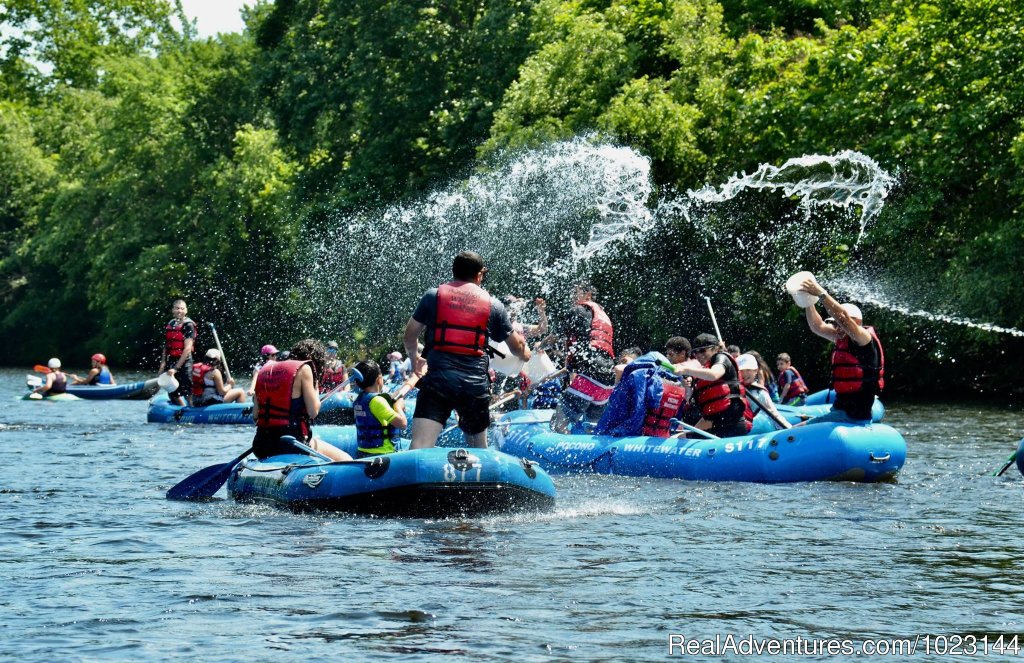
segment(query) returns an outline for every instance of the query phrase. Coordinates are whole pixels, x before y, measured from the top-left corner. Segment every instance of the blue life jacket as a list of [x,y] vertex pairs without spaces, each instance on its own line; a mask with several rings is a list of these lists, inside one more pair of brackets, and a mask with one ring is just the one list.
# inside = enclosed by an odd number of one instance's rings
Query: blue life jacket
[[385,426],[370,412],[370,402],[374,397],[383,396],[381,393],[362,391],[353,403],[353,409],[357,434],[357,445],[359,450],[365,453],[389,453],[394,450],[394,443],[401,436],[401,429],[391,426]]
[[91,380],[89,384],[91,385],[95,385],[99,384],[106,385],[112,384],[112,380],[110,371],[105,365],[100,369],[100,373]]
[[641,435],[644,427],[644,421],[650,411],[658,409],[661,404],[664,387],[664,380],[678,380],[677,376],[661,365],[669,362],[660,352],[649,352],[624,367],[622,378],[613,391],[606,407],[595,429],[594,434],[620,437]]

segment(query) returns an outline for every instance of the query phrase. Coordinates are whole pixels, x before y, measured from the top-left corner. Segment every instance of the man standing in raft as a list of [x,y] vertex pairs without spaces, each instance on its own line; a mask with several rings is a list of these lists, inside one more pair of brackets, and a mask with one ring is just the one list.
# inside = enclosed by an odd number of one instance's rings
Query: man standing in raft
[[814,304],[805,308],[806,319],[812,332],[835,343],[831,361],[831,373],[832,387],[836,392],[836,399],[832,411],[807,423],[817,423],[828,421],[844,423],[861,423],[872,420],[871,410],[876,395],[880,394],[884,386],[884,353],[878,336],[873,328],[864,326],[860,308],[851,303],[841,304],[811,277],[801,283],[801,291],[819,297],[828,313],[833,317],[823,321]]
[[160,366],[158,372],[163,373],[166,368],[167,373],[176,377],[179,385],[177,390],[169,394],[170,401],[178,405],[188,405],[192,389],[191,375],[193,366],[193,352],[197,331],[195,323],[187,317],[187,307],[184,300],[178,299],[173,302],[172,309],[173,318],[164,326],[165,340]]
[[[490,423],[488,357],[485,353],[490,339],[498,343],[506,341],[513,354],[525,362],[532,356],[521,333],[515,332],[504,305],[481,287],[487,271],[481,255],[466,250],[455,257],[452,266],[453,280],[426,291],[404,330],[404,343],[414,374],[423,378],[418,385],[420,390],[414,415],[411,449],[433,447],[453,409],[459,415],[459,425],[470,445],[481,448],[487,447],[487,429]],[[425,331],[425,358],[419,354],[418,337]]]
[[573,425],[585,419],[596,424],[609,400],[615,384],[615,355],[613,347],[613,325],[602,307],[593,300],[596,290],[589,283],[580,282],[573,291],[574,306],[571,311],[567,332],[567,354],[566,367],[573,375],[569,385],[562,395],[550,426],[557,432],[567,433]]

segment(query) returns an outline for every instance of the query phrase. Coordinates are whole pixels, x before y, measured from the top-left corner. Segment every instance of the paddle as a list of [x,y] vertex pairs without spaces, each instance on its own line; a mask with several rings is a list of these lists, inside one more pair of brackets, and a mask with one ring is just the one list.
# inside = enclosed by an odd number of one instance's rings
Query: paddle
[[40,373],[47,374],[51,372],[51,369],[47,366],[41,364],[37,364],[33,366],[33,370]]
[[1008,459],[1006,462],[998,472],[994,473],[993,476],[999,476],[1003,475],[1008,468],[1016,461],[1017,455],[1017,451],[1015,451]]
[[30,374],[26,374],[26,382],[28,387],[38,387],[43,384],[43,380],[38,376]]
[[[191,501],[211,498],[227,480],[233,468],[247,456],[252,450],[252,446],[242,454],[230,462],[207,467],[194,473],[171,488],[166,495],[166,499]],[[333,392],[338,391],[354,379],[362,380],[362,376],[357,370],[353,369],[348,378],[331,392],[329,392],[324,396],[330,396]]]
[[360,382],[363,380],[363,376],[360,371],[354,368],[349,370],[349,377],[341,383],[327,392],[326,392],[320,396],[320,401],[321,403],[330,397],[339,392],[353,380]]
[[208,322],[207,324],[211,329],[214,340],[218,351],[220,355],[221,362],[224,368],[225,380],[229,382],[231,378],[226,357],[223,352],[215,326],[213,322]]
[[670,424],[676,427],[685,429],[698,434],[709,439],[721,439],[720,437],[703,430],[677,419],[671,419]]
[[[786,421],[781,418],[778,414],[762,406],[761,409],[780,429],[785,429],[790,427]],[[709,297],[705,296],[706,303],[715,329],[716,335],[721,344],[723,341],[719,326]]]
[[713,308],[709,297],[705,296],[706,303],[715,329],[716,335],[720,343],[723,342],[723,338],[719,328]]

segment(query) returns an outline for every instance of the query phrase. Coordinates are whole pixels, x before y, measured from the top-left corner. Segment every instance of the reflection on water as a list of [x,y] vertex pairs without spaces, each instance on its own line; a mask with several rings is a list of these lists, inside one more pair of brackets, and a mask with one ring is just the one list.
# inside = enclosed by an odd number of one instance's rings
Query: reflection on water
[[889,406],[887,421],[906,434],[909,458],[896,484],[872,485],[836,483],[781,485],[695,483],[605,476],[558,477],[559,503],[552,513],[455,520],[393,520],[287,512],[220,499],[200,504],[167,503],[162,493],[191,471],[235,457],[252,439],[248,428],[147,426],[144,403],[16,403],[19,373],[0,373],[0,399],[6,399],[0,429],[0,459],[8,470],[0,486],[0,568],[6,581],[0,608],[5,616],[0,655],[13,659],[309,658],[360,659],[383,655],[426,661],[456,654],[468,660],[664,660],[670,632],[693,637],[891,637],[911,634],[1019,633],[1024,582],[1021,503],[1024,481],[1014,469],[992,478],[1024,432],[1015,410],[941,405]]

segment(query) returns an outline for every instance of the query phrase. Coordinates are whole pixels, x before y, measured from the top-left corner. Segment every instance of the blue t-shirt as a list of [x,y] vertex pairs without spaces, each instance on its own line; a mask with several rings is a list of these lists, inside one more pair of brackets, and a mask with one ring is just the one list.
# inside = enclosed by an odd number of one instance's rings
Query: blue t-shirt
[[[490,381],[488,373],[489,357],[485,354],[481,356],[463,355],[442,351],[436,351],[432,348],[435,324],[437,315],[437,288],[431,288],[424,294],[412,316],[414,320],[426,326],[425,354],[429,369],[423,381],[431,387],[458,394],[473,395],[484,395],[488,393]],[[491,296],[488,326],[489,338],[497,343],[507,340],[514,330],[505,306],[498,300]]]

